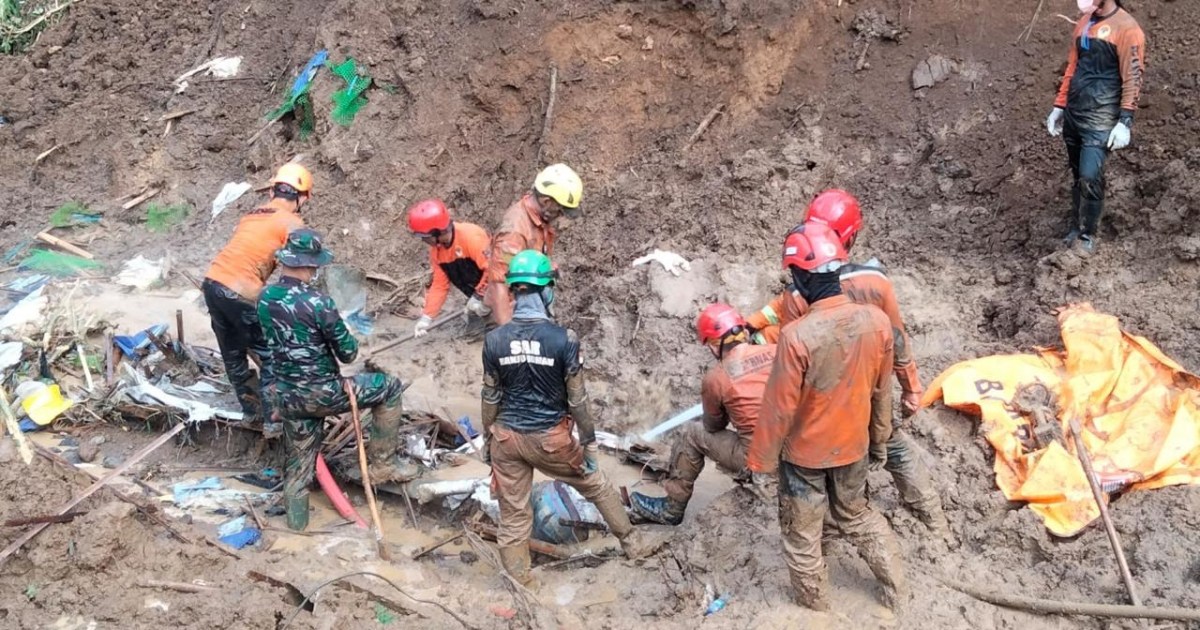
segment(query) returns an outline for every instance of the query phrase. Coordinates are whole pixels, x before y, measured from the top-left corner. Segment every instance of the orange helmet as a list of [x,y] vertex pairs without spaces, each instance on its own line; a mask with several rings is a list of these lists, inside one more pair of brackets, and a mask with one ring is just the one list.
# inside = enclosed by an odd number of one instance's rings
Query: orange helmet
[[783,253],[783,269],[795,267],[808,272],[818,272],[831,263],[836,262],[844,263],[848,261],[848,256],[837,235],[827,224],[811,221],[791,229],[786,238]]
[[312,190],[312,175],[307,168],[297,163],[289,162],[283,165],[279,168],[270,182],[272,186],[280,184],[284,184],[289,186],[302,194],[311,194]]
[[851,194],[844,190],[838,189],[829,189],[818,194],[808,206],[804,220],[806,222],[818,222],[826,224],[837,234],[844,248],[848,251],[852,246],[858,233],[864,224],[858,200]]
[[700,314],[696,324],[700,342],[704,344],[708,344],[746,327],[747,323],[734,307],[721,303],[717,303],[707,306]]
[[418,236],[437,236],[449,228],[451,220],[448,210],[442,200],[434,198],[419,201],[408,209],[408,224],[411,232]]

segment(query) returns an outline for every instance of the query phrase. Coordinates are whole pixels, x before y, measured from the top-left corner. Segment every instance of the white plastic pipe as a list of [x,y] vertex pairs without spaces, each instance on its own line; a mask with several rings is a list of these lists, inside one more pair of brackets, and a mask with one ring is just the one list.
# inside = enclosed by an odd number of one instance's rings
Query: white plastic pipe
[[696,404],[652,428],[641,435],[641,439],[648,442],[654,441],[660,437],[689,421],[693,420],[701,416],[703,412],[702,404]]

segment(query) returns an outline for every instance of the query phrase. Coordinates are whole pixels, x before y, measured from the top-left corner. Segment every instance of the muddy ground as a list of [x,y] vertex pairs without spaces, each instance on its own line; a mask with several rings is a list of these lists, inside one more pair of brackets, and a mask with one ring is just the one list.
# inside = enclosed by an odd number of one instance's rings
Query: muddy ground
[[[1042,127],[1065,59],[1072,2],[1048,0],[1033,23],[1034,3],[898,2],[642,2],[475,0],[436,4],[405,1],[141,3],[124,0],[89,0],[74,7],[25,55],[0,60],[0,173],[0,246],[6,251],[42,228],[54,207],[75,199],[105,212],[103,225],[69,234],[114,269],[135,253],[172,256],[176,268],[199,274],[254,198],[246,197],[210,224],[208,204],[226,181],[264,182],[276,164],[299,153],[316,174],[317,195],[305,214],[342,260],[403,280],[422,273],[424,252],[397,220],[408,202],[430,195],[443,196],[463,218],[491,226],[540,165],[536,155],[573,164],[585,179],[584,217],[564,229],[557,259],[564,273],[561,316],[583,336],[604,429],[630,430],[692,403],[707,356],[695,343],[689,320],[700,304],[719,298],[750,309],[778,289],[777,242],[814,192],[833,184],[851,189],[864,201],[868,226],[855,254],[883,258],[895,282],[925,380],[959,359],[1057,342],[1053,308],[1070,301],[1090,300],[1194,371],[1200,369],[1197,310],[1200,187],[1190,173],[1200,167],[1199,62],[1191,53],[1200,6],[1181,0],[1128,0],[1149,38],[1147,84],[1131,147],[1112,158],[1108,172],[1109,201],[1100,253],[1086,258],[1058,246],[1070,186],[1061,144]],[[873,493],[902,537],[916,596],[897,624],[909,627],[1111,627],[1089,619],[1036,617],[983,605],[938,584],[937,574],[1021,594],[1118,603],[1122,590],[1102,532],[1094,527],[1073,541],[1052,540],[1028,510],[1006,503],[993,486],[989,454],[977,445],[969,418],[934,409],[920,414],[913,427],[935,468],[961,548],[948,555],[925,544],[921,527],[900,508],[886,478],[873,479]],[[115,515],[118,527],[53,526],[0,575],[7,618],[24,628],[77,617],[136,627],[268,627],[290,608],[279,592],[240,577],[259,561],[323,571],[356,558],[251,552],[238,562],[202,546],[181,546],[135,516]],[[705,625],[783,627],[893,624],[874,603],[870,575],[849,549],[832,544],[830,564],[843,617],[814,615],[788,605],[772,512],[736,490],[689,517],[671,548],[697,575],[689,584],[658,559],[553,573],[549,580],[579,592],[557,614],[563,625],[677,627],[698,622],[698,583],[719,580],[732,592],[731,606]],[[1148,604],[1200,606],[1196,490],[1176,488],[1120,498],[1113,511]],[[351,128],[328,123],[329,75],[317,82],[318,130],[308,142],[282,124],[247,145],[299,66],[320,47],[355,58],[396,93],[375,90]],[[421,384],[422,395],[467,410],[478,387],[477,345],[442,338],[394,356],[392,368]],[[508,597],[486,570],[449,561],[400,570],[479,626],[506,624],[479,604]],[[169,595],[178,605],[156,618],[130,583],[151,567],[167,578],[228,579],[234,596]],[[30,471],[3,467],[6,514],[65,499],[71,483],[40,465]],[[191,204],[192,217],[166,235],[146,231],[143,207],[122,211],[120,200],[148,186],[164,189],[154,201]],[[300,615],[294,628],[376,624],[368,601],[344,594],[325,616]],[[238,81],[198,80],[176,95],[171,80],[212,55],[244,55]],[[693,258],[693,272],[679,279],[628,263],[655,246]],[[939,85],[913,92],[911,70],[933,53],[952,59],[955,71]],[[555,117],[546,147],[539,147],[551,63],[560,71]],[[855,34],[854,21],[872,11],[900,34],[889,40]],[[718,104],[725,110],[693,147],[682,149],[699,121]],[[397,304],[401,314],[421,299],[414,281]],[[196,108],[164,134],[163,113]],[[71,539],[97,547],[92,556],[71,556]],[[32,583],[56,585],[33,599],[18,596]],[[456,625],[434,610],[425,623]],[[175,457],[209,459],[207,452],[177,451]],[[399,331],[406,323],[395,317],[380,328]]]

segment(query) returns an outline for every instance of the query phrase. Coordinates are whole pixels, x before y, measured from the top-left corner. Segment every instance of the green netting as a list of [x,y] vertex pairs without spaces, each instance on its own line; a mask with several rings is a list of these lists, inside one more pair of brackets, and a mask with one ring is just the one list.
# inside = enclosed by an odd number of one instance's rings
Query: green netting
[[353,58],[348,58],[343,62],[335,66],[328,66],[332,73],[344,80],[348,84],[345,88],[334,93],[332,99],[334,106],[331,116],[335,122],[343,126],[351,125],[356,115],[368,103],[364,93],[371,85],[372,79],[358,71],[357,64]]
[[163,205],[152,203],[147,207],[146,224],[147,229],[156,232],[164,232],[182,222],[190,212],[190,208],[187,204]]
[[103,264],[99,262],[68,254],[42,249],[36,250],[20,264],[20,268],[45,274],[61,277],[75,275],[84,271],[102,268]]
[[76,201],[72,201],[64,204],[56,209],[52,214],[50,218],[50,224],[54,227],[67,227],[90,224],[99,222],[101,214],[91,211],[83,203]]
[[311,97],[307,85],[304,90],[294,96],[290,96],[279,108],[268,114],[267,118],[271,121],[277,120],[290,113],[294,115],[299,127],[299,135],[302,140],[307,138],[315,128],[315,117]]

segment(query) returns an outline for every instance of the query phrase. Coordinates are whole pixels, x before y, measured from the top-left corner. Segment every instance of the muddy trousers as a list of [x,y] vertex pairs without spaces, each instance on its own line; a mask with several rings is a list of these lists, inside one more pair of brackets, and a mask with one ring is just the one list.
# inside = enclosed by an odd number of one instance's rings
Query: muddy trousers
[[671,503],[685,507],[692,496],[695,482],[704,469],[706,458],[714,460],[720,468],[732,474],[737,474],[744,471],[749,440],[732,431],[724,430],[713,432],[707,431],[701,422],[690,422],[684,426],[674,446],[671,457],[668,479],[662,484]]
[[[202,291],[228,379],[233,387],[247,419],[260,418],[265,422],[271,421],[272,412],[266,394],[273,380],[268,361],[268,349],[258,320],[255,306],[232,290],[211,279],[205,279],[202,285]],[[259,375],[255,375],[250,368],[248,356],[252,351],[258,359],[260,368]]]
[[[283,417],[283,433],[285,453],[284,478],[284,497],[288,527],[294,530],[304,530],[308,525],[309,487],[315,477],[316,459],[326,435],[324,418],[351,411],[350,400],[342,385],[343,381],[339,380],[313,391],[290,390],[277,398],[278,409]],[[362,373],[351,379],[360,411],[364,432],[372,437],[367,446],[368,455],[372,462],[384,460],[396,451],[398,433],[402,417],[402,386],[399,379],[380,373]]]
[[1069,122],[1064,125],[1063,136],[1073,177],[1071,211],[1068,217],[1068,230],[1091,236],[1095,236],[1103,210],[1105,185],[1104,168],[1109,151],[1106,146],[1111,129],[1101,130],[1083,129]]
[[807,469],[781,460],[779,471],[779,493],[780,523],[785,558],[797,603],[816,610],[829,610],[829,586],[827,570],[821,551],[822,525],[827,508],[845,537],[851,541],[884,588],[884,603],[892,607],[897,604],[905,588],[898,544],[885,519],[870,507],[866,497],[867,458],[846,466],[824,469]]
[[494,481],[497,487],[500,518],[497,540],[506,569],[519,581],[528,582],[529,562],[528,544],[532,531],[534,513],[531,502],[534,470],[571,486],[596,507],[614,536],[623,541],[631,534],[633,528],[616,490],[601,469],[586,475],[583,469],[585,451],[571,433],[571,423],[565,420],[549,430],[529,433],[520,433],[497,423],[491,426],[490,455]]
[[891,439],[887,442],[887,461],[884,468],[891,474],[901,499],[922,521],[928,523],[941,515],[941,499],[933,484],[931,475],[927,465],[918,458],[917,448],[911,438],[897,429],[893,431]]

